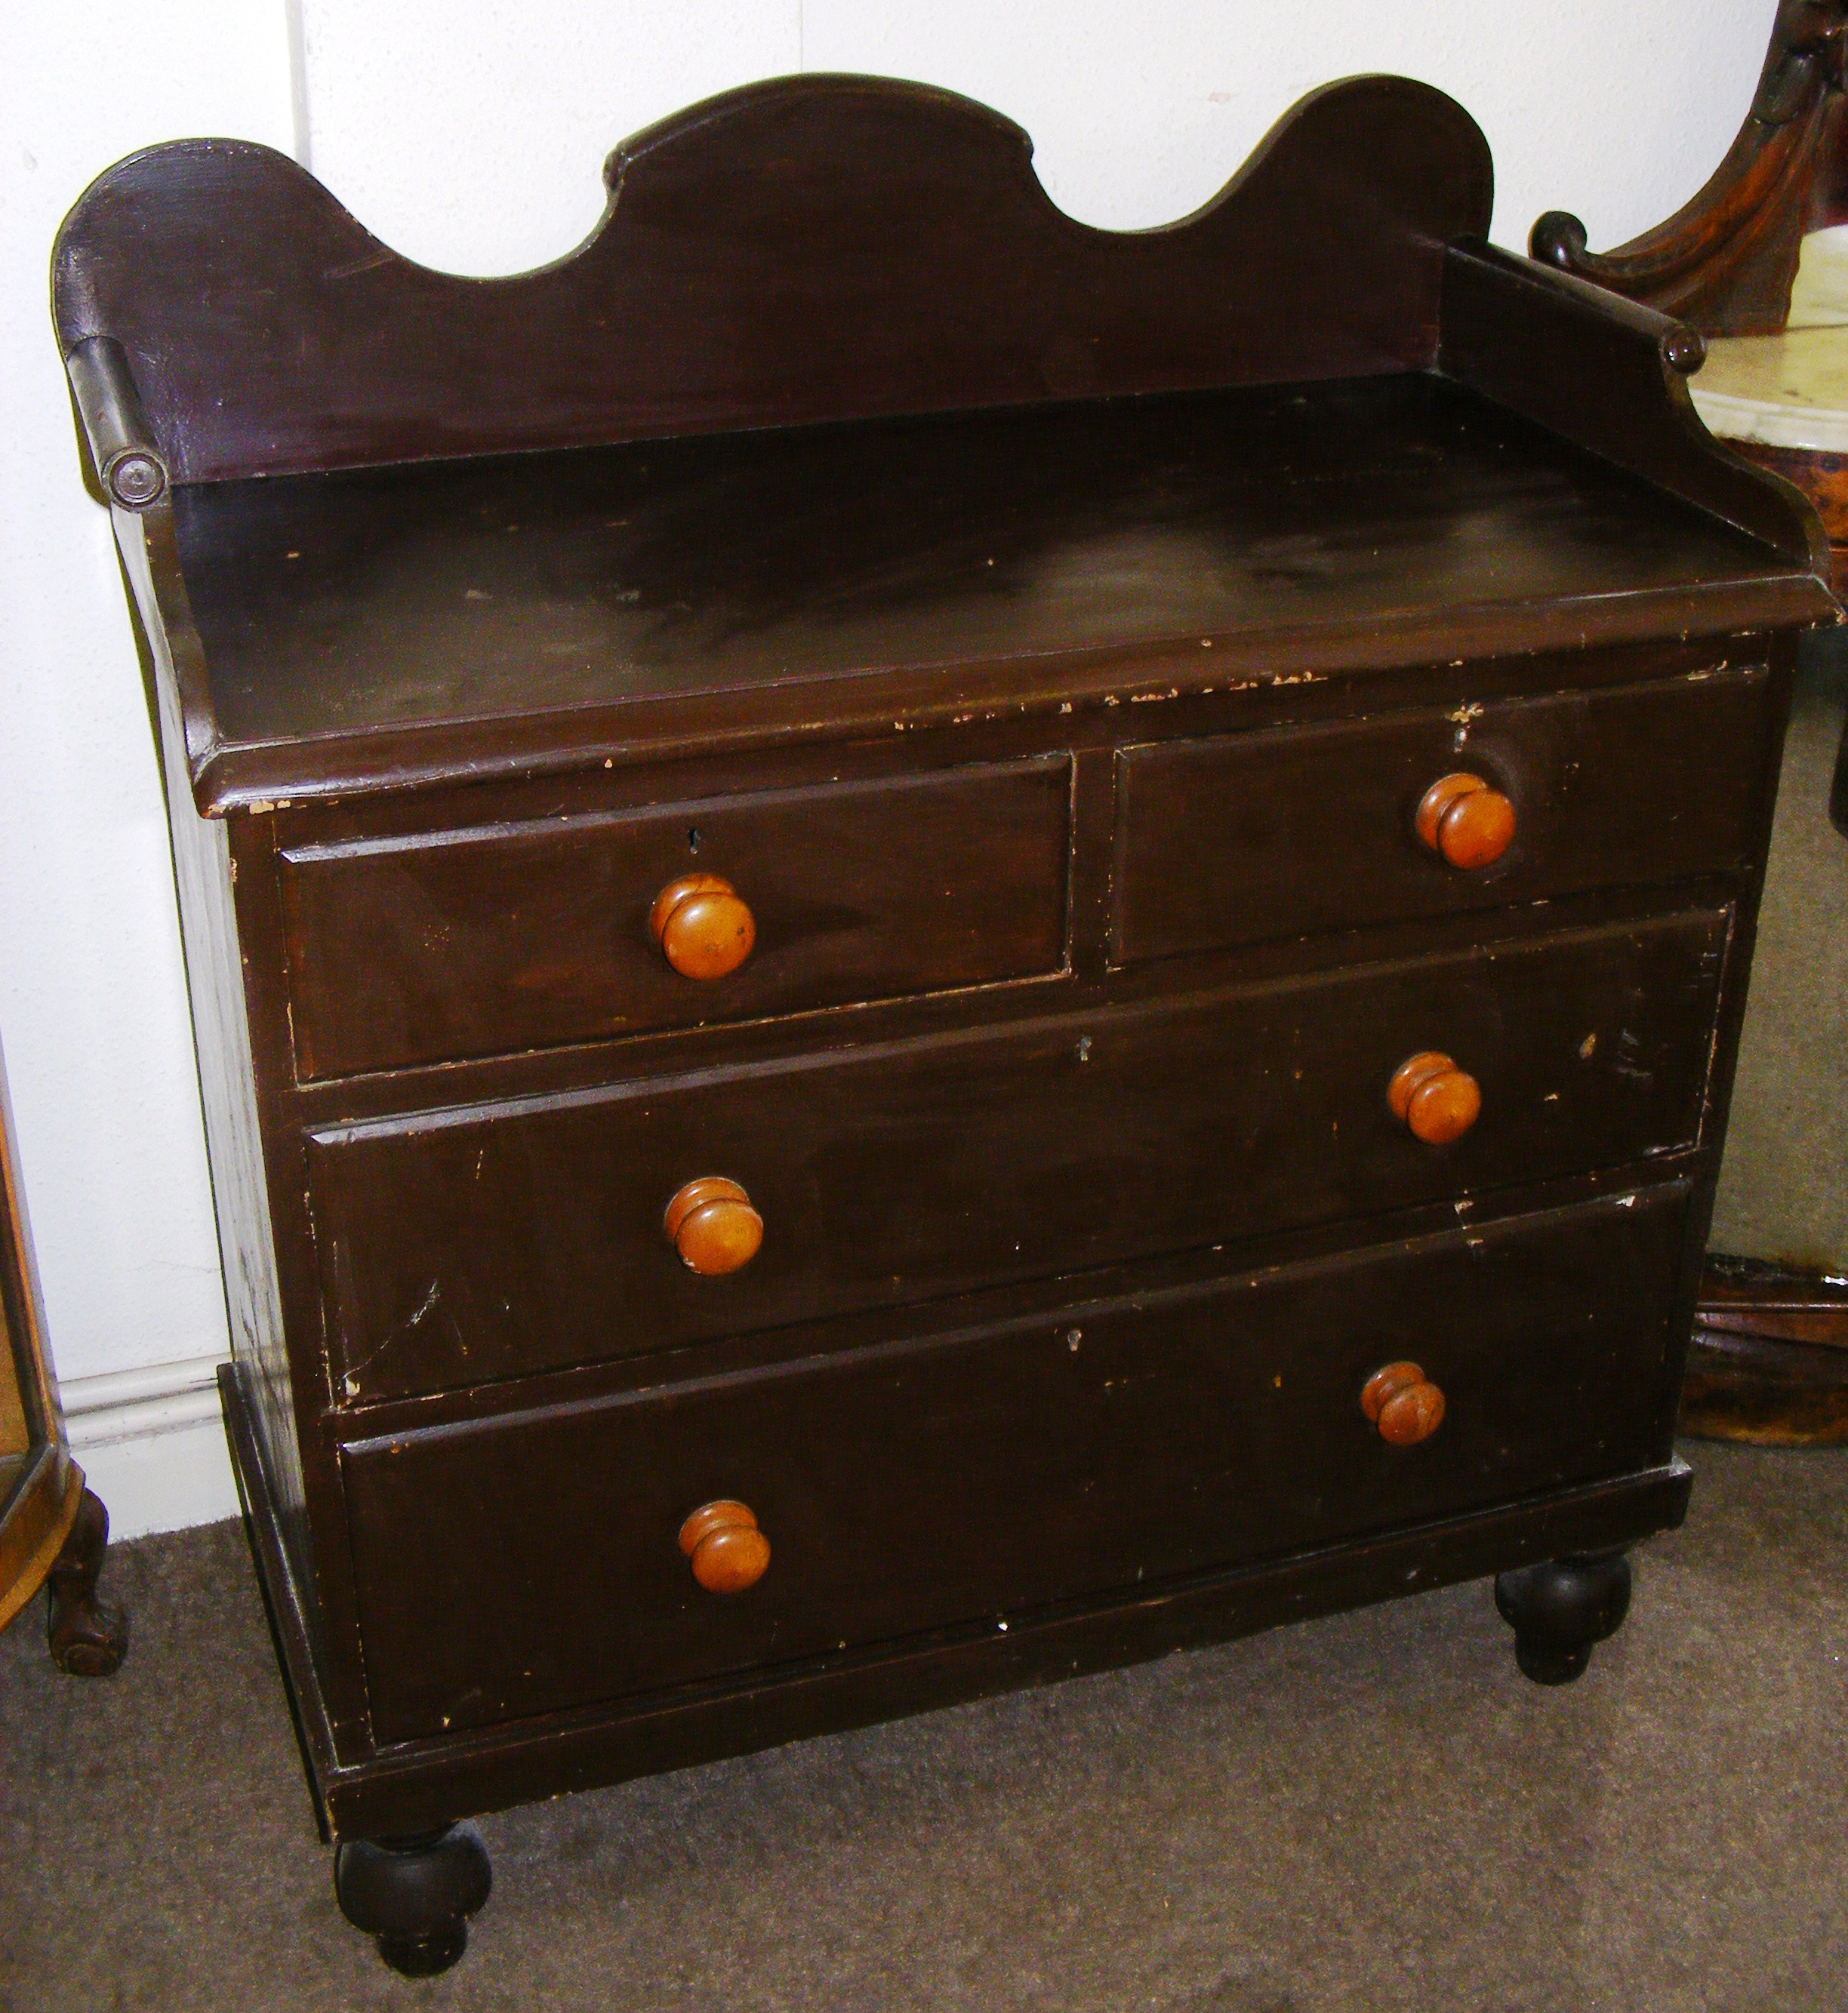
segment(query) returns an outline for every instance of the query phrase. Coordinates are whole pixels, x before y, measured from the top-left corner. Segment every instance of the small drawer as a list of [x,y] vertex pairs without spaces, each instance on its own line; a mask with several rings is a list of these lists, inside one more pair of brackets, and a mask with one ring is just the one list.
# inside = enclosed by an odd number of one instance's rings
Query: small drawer
[[[989,1625],[1043,1604],[1149,1589],[1162,1579],[1268,1558],[1649,1464],[1666,1453],[1673,1300],[1686,1227],[1686,1189],[1678,1183],[1622,1198],[989,1328],[616,1398],[358,1442],[342,1457],[373,1725],[381,1743],[407,1740],[969,1623]],[[1443,1400],[1442,1418],[1422,1441],[1389,1445],[1363,1406],[1373,1372],[1409,1358]],[[689,1516],[714,1501],[745,1505],[759,1535],[734,1556],[731,1591],[707,1591],[682,1548]],[[706,1525],[742,1527],[734,1511]]]
[[[1750,858],[1779,714],[1768,672],[1751,667],[1626,688],[1126,749],[1119,753],[1111,957],[1119,965],[1299,935],[1741,869]],[[1464,775],[1485,786],[1427,842],[1419,836],[1419,810],[1435,784]]]
[[[1698,1141],[1728,914],[1716,911],[1563,934],[1526,942],[994,1028],[321,1129],[308,1139],[310,1195],[336,1391],[356,1401],[482,1382],[1194,1247],[1633,1162]],[[1417,1099],[1395,1114],[1391,1089],[1402,1064],[1442,1053],[1450,1071],[1420,1060]],[[1480,1116],[1459,1130],[1472,1082]]]
[[[1065,968],[1071,794],[1069,758],[1062,755],[908,777],[371,840],[285,846],[279,865],[298,1075],[305,1080],[1055,974]],[[691,876],[729,889],[718,910],[707,885],[704,931],[681,899]]]

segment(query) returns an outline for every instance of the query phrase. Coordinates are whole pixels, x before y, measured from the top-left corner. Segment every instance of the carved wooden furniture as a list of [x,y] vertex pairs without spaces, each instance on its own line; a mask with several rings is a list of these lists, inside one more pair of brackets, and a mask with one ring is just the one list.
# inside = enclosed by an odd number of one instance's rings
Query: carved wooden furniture
[[[1532,256],[1692,324],[1707,335],[1706,363],[1692,389],[1701,417],[1736,452],[1796,484],[1816,506],[1830,537],[1832,582],[1839,597],[1848,594],[1848,127],[1843,125],[1843,52],[1848,44],[1848,9],[1841,0],[1782,0],[1752,108],[1727,157],[1699,193],[1665,223],[1609,253],[1588,253],[1583,223],[1563,211],[1542,215],[1529,236]],[[1716,1256],[1702,1294],[1682,1412],[1686,1429],[1718,1437],[1780,1445],[1848,1442],[1848,1296],[1828,1277]],[[1848,726],[1845,726],[1829,808],[1834,823],[1848,835]]]
[[394,256],[285,159],[226,141],[162,147],[105,174],[66,221],[55,260],[57,329],[154,661],[235,1344],[223,1389],[235,1459],[348,1912],[403,1970],[452,1962],[488,1880],[466,1814],[1131,1659],[1344,1605],[1493,1572],[1529,1674],[1563,1681],[1622,1617],[1629,1544],[1681,1518],[1689,1484],[1670,1440],[1750,945],[1796,630],[1828,613],[1821,531],[1799,497],[1715,451],[1686,400],[1695,342],[1664,319],[1486,245],[1491,163],[1467,116],[1424,86],[1372,78],[1305,99],[1217,202],[1173,228],[1122,237],[1073,224],[1044,199],[1018,128],[961,99],[876,80],[797,79],[714,100],[618,150],[603,227],[572,260],[507,281],[449,279]]
[[1589,253],[1584,223],[1563,210],[1545,213],[1529,234],[1533,257],[1721,336],[1772,335],[1785,327],[1802,243],[1811,233],[1848,220],[1848,163],[1843,135],[1843,0],[1778,0],[1769,47],[1749,113],[1725,158],[1698,194],[1666,222],[1610,252]]
[[1832,333],[1848,324],[1848,258],[1825,234],[1848,223],[1848,131],[1843,126],[1843,55],[1848,20],[1844,0],[1779,0],[1766,59],[1749,114],[1726,157],[1698,195],[1667,222],[1608,253],[1588,252],[1584,223],[1566,211],[1545,213],[1529,233],[1532,256],[1687,322],[1708,338],[1707,361],[1692,395],[1708,426],[1740,453],[1792,480],[1812,499],[1831,535],[1832,579],[1839,595],[1848,583],[1848,482],[1843,474],[1848,445],[1848,341]]
[[42,1586],[49,1589],[48,1632],[51,1655],[60,1669],[72,1675],[107,1676],[120,1667],[127,1646],[128,1624],[120,1609],[98,1598],[96,1587],[107,1543],[108,1512],[69,1454],[48,1358],[30,1239],[13,1143],[13,1124],[3,1064],[0,1064],[0,1628],[13,1620]]
[[1684,1389],[1683,1428],[1711,1436],[1767,1446],[1848,1444],[1848,1368],[1842,1360],[1848,1346],[1848,1282],[1763,1260],[1710,1255],[1703,1280]]

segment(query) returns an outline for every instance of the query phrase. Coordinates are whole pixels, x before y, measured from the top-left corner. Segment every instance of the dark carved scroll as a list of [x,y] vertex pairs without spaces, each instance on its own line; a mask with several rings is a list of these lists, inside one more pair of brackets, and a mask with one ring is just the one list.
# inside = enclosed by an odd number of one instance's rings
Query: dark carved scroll
[[1718,334],[1772,334],[1784,327],[1802,238],[1814,230],[1848,218],[1848,165],[1843,161],[1844,0],[1782,0],[1753,107],[1724,161],[1697,195],[1667,221],[1608,253],[1589,253],[1585,225],[1569,212],[1546,212],[1533,226],[1529,247],[1532,257]]

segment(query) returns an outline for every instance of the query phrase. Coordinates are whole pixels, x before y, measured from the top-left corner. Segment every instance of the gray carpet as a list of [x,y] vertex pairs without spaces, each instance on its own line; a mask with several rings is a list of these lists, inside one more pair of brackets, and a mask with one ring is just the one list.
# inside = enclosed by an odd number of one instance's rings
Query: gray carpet
[[131,1661],[113,1681],[62,1679],[45,1660],[38,1604],[0,1642],[0,1999],[9,2013],[360,2009],[1046,2009],[1048,2013],[1309,2013],[1309,2009],[1617,2009],[1629,2013],[1848,2009],[1848,1455],[1693,1446],[1699,1478],[1688,1528],[1642,1550],[1632,1619],[1578,1686],[1549,1693],[1522,1681],[1483,1582],[1138,1668],[484,1819],[497,1886],[460,1968],[427,1984],[392,1979],[335,1912],[241,1530],[228,1524],[120,1547],[107,1575],[134,1621]]

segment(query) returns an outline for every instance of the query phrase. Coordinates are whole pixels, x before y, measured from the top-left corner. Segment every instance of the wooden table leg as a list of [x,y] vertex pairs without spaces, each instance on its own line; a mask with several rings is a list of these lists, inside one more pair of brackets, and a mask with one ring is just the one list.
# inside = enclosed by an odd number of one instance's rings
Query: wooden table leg
[[121,1665],[127,1648],[129,1630],[127,1616],[119,1607],[98,1598],[95,1588],[107,1545],[109,1521],[106,1508],[94,1493],[85,1488],[75,1520],[48,1578],[49,1593],[48,1638],[51,1656],[60,1670],[69,1675],[94,1677],[110,1675]]

